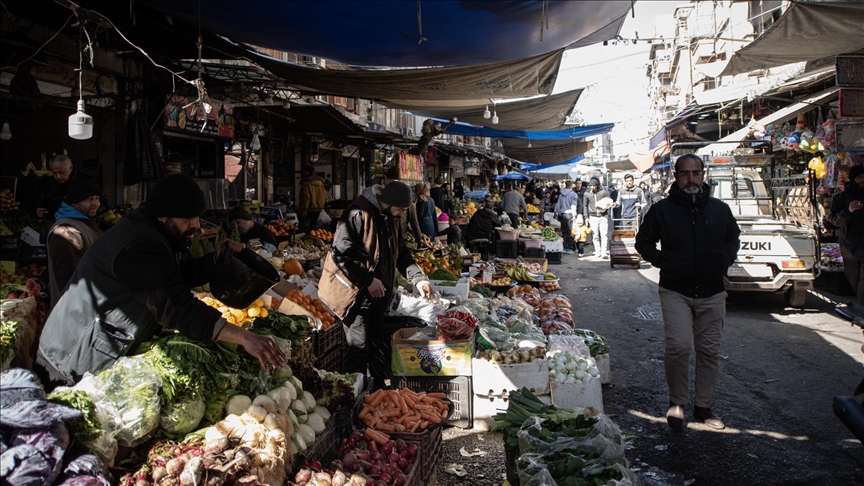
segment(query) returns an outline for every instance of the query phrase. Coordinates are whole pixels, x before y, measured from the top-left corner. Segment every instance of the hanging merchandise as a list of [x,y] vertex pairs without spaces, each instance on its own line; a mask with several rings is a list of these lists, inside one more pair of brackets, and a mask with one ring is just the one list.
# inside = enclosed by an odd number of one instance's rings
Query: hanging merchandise
[[423,180],[423,166],[422,161],[419,156],[400,152],[397,178],[403,180],[412,180],[416,181]]

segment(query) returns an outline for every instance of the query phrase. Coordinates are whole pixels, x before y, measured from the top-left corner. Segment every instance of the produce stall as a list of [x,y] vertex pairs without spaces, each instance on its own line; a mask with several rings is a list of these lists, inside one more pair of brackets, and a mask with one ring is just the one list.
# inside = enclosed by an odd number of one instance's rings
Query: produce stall
[[[176,333],[153,338],[97,375],[87,375],[72,387],[60,387],[39,402],[58,411],[55,418],[26,426],[27,430],[42,427],[66,441],[33,443],[36,448],[56,459],[44,484],[57,484],[76,475],[93,475],[96,484],[147,485],[435,485],[444,462],[442,427],[471,427],[480,419],[504,433],[509,484],[525,484],[545,478],[547,484],[584,484],[566,479],[632,481],[623,453],[623,436],[603,411],[601,383],[609,383],[608,346],[600,335],[579,326],[568,298],[553,292],[561,288],[546,259],[517,258],[481,261],[458,245],[446,246],[423,240],[413,258],[434,283],[439,295],[429,301],[400,289],[390,307],[391,317],[405,316],[405,327],[394,331],[390,349],[391,389],[377,389],[367,376],[343,373],[345,338],[342,325],[317,297],[317,283],[329,248],[327,235],[286,235],[276,251],[256,250],[279,274],[279,282],[247,306],[231,307],[218,300],[218,289],[198,288],[194,296],[219,311],[229,323],[273,338],[289,357],[285,368],[267,370],[235,344],[197,342]],[[10,299],[5,300],[0,352],[5,371],[0,379],[3,418],[25,406],[6,397],[22,378],[41,388],[19,355],[32,356],[17,332],[28,318],[38,318],[39,290],[35,281],[11,276]],[[561,451],[551,451],[546,439],[549,432],[569,445]],[[6,321],[6,307],[29,311],[15,321]],[[4,480],[26,471],[23,463],[4,472]],[[614,447],[615,454],[598,456],[597,447]],[[5,442],[19,454],[20,442]],[[288,234],[292,228],[273,227]],[[24,326],[38,330],[38,322]]]

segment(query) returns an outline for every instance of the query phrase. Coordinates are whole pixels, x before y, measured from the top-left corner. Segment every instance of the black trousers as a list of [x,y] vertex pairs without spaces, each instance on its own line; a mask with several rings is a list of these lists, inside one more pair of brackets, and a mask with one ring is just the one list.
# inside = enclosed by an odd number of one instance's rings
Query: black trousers
[[390,354],[384,350],[389,349],[392,336],[387,334],[382,324],[386,315],[387,306],[389,302],[389,294],[383,298],[372,298],[365,289],[359,294],[354,306],[346,317],[343,325],[346,335],[347,346],[345,354],[345,372],[368,374],[372,377],[376,386],[382,386],[385,378],[390,378],[391,372]]
[[844,258],[844,270],[847,278],[857,298],[858,304],[864,306],[864,260],[855,260],[847,258]]
[[576,242],[576,245],[578,252],[579,255],[583,255],[584,253],[585,246],[585,242]]
[[513,227],[513,228],[517,228],[519,225],[519,215],[516,213],[507,213],[508,216],[510,220]]
[[573,236],[571,232],[572,231],[570,219],[569,215],[563,214],[558,216],[559,221],[561,224],[561,229],[562,235],[564,242],[563,244],[565,249],[575,250],[576,248],[575,242]]

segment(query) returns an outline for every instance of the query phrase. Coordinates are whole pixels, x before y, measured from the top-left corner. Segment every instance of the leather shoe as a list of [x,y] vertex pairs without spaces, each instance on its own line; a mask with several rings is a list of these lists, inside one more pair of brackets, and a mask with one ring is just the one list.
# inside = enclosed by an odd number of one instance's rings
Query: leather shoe
[[719,417],[713,413],[711,408],[694,406],[694,416],[696,420],[702,422],[709,427],[717,430],[721,430],[725,429],[725,425]]
[[669,426],[673,431],[678,432],[683,432],[685,424],[684,419],[684,411],[682,406],[678,405],[670,404],[670,407],[666,414],[667,422]]

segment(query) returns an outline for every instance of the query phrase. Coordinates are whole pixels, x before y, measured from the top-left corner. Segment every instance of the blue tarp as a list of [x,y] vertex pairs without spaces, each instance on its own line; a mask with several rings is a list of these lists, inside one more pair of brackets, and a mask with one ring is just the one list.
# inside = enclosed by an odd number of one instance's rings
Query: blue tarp
[[506,174],[493,177],[493,180],[498,181],[529,181],[533,179],[533,178],[529,176],[516,171],[511,171]]
[[257,46],[328,59],[352,65],[418,67],[469,65],[521,59],[566,48],[582,47],[615,38],[631,8],[631,1],[611,1],[438,0],[432,1],[399,0],[329,1],[311,0],[276,1],[268,0],[209,0],[201,2],[170,0],[143,0],[167,14],[180,17],[205,30]]
[[[542,173],[567,174],[572,168],[574,166],[584,159],[584,155],[579,156],[562,162],[551,164],[542,164],[522,163],[521,169],[536,173]],[[565,171],[559,172],[565,168],[564,166],[567,166]]]
[[[534,131],[514,130],[501,130],[476,126],[461,122],[457,122],[446,131],[447,134],[455,135],[532,140],[575,140],[606,133],[614,129],[614,123],[600,124],[567,128],[559,130]],[[432,118],[445,126],[447,120]]]

